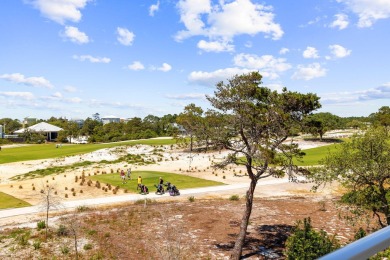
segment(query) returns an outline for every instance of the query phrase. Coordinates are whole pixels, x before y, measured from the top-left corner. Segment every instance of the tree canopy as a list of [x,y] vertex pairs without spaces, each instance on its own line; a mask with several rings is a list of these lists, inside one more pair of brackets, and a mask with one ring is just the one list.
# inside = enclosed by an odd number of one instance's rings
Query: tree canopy
[[[257,72],[234,76],[227,83],[221,82],[217,83],[214,95],[206,97],[216,110],[207,111],[210,116],[208,125],[197,138],[201,139],[207,136],[208,141],[231,151],[230,155],[223,161],[214,166],[223,167],[231,163],[245,165],[250,181],[250,186],[246,198],[246,208],[241,223],[240,232],[237,238],[233,252],[233,259],[239,259],[241,255],[253,202],[253,195],[258,180],[269,176],[280,177],[286,172],[294,179],[294,174],[302,170],[292,164],[293,157],[302,155],[296,144],[287,144],[283,143],[296,128],[301,128],[304,117],[320,106],[319,97],[312,93],[304,94],[284,90],[280,93],[261,86],[263,77]],[[246,160],[240,160],[243,155]],[[213,126],[212,122],[216,122]]]

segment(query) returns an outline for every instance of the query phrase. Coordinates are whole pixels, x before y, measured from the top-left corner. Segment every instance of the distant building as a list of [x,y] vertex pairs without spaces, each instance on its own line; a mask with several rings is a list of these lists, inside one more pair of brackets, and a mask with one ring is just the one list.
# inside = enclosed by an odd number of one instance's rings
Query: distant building
[[101,120],[103,124],[104,125],[110,123],[120,123],[121,119],[119,117],[113,116],[104,116],[106,117],[102,117]]
[[34,132],[42,133],[46,134],[46,136],[48,141],[54,140],[57,138],[58,134],[59,131],[63,130],[62,128],[55,126],[45,122],[42,122],[26,128],[23,128],[14,132],[16,134],[22,134],[27,131]]

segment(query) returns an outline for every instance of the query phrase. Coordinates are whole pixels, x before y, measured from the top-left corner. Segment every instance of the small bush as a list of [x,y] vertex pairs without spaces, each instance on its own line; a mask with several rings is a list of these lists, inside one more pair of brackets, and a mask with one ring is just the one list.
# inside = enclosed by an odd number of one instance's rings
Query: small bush
[[60,225],[57,230],[56,232],[57,236],[68,236],[69,234],[69,230],[65,227],[67,226],[61,225]]
[[233,195],[229,197],[229,200],[234,201],[238,201],[240,199],[239,195]]
[[88,250],[92,249],[92,244],[91,244],[87,243],[89,244],[85,244],[83,248],[84,250]]
[[190,196],[189,198],[188,196],[188,201],[190,202],[194,202],[195,201],[195,197],[194,196]]
[[37,250],[41,248],[41,242],[38,240],[34,241],[33,244],[34,250]]
[[44,220],[37,222],[37,229],[40,230],[45,228],[46,226],[46,224]]
[[66,246],[62,246],[61,249],[61,253],[65,255],[69,253],[70,249]]
[[68,194],[65,194],[65,198],[68,198]]
[[311,225],[311,218],[305,218],[303,222],[299,221],[295,227],[291,236],[287,239],[286,244],[286,253],[287,259],[316,259],[340,247],[338,241],[333,237],[329,237],[325,231],[321,230],[319,232],[315,231]]
[[19,189],[23,189],[22,185],[19,185]]

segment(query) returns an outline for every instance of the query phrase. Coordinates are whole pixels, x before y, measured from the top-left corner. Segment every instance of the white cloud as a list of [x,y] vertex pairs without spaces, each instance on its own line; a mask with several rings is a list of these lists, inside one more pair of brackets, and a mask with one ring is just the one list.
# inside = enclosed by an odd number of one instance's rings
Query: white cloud
[[386,19],[390,17],[390,1],[386,0],[336,0],[339,2],[343,3],[349,7],[351,11],[358,15],[359,19],[358,23],[358,27],[371,27],[377,20],[382,19]]
[[123,45],[127,46],[131,46],[134,40],[135,36],[135,34],[134,33],[129,31],[129,30],[125,28],[117,27],[117,33],[118,35],[117,40]]
[[[340,45],[334,44],[336,45],[330,45],[329,48],[334,59],[335,58],[342,58],[346,57],[350,55],[352,51],[347,49]],[[327,57],[329,59],[333,57]]]
[[69,98],[65,99],[66,102],[71,103],[81,103],[82,101],[82,99],[77,97],[72,97],[74,98]]
[[80,22],[82,15],[80,10],[83,9],[90,0],[26,0],[26,2],[32,4],[34,8],[38,9],[44,17],[46,17],[58,23],[63,24],[67,21],[76,22]]
[[155,12],[157,12],[159,9],[160,2],[158,0],[157,3],[150,6],[149,9],[149,14],[150,16],[154,16]]
[[310,64],[307,66],[299,65],[297,71],[293,74],[292,79],[296,79],[297,80],[302,79],[307,81],[315,78],[322,77],[326,75],[326,69],[322,68],[320,64],[318,63],[312,63],[314,64]]
[[75,59],[81,61],[86,61],[86,60],[91,62],[92,63],[110,63],[111,59],[110,58],[102,57],[104,58],[98,57],[94,57],[90,55],[83,55],[77,56],[79,55],[73,55],[73,59]]
[[60,92],[56,92],[52,94],[53,97],[58,98],[62,98],[63,97],[61,93]]
[[238,68],[226,68],[224,69],[220,69],[212,72],[196,71],[191,72],[188,78],[190,82],[208,86],[213,86],[218,82],[228,79],[236,75],[252,72],[253,70]]
[[308,46],[304,51],[303,53],[303,57],[309,59],[307,58],[311,58],[314,59],[319,58],[318,52],[316,48]]
[[72,86],[65,86],[64,89],[66,92],[72,93],[77,91],[77,88]]
[[209,52],[230,52],[234,51],[234,46],[228,43],[229,42],[210,41],[200,40],[197,45],[198,48],[204,51]]
[[390,81],[378,87],[350,92],[325,93],[321,95],[321,101],[326,104],[343,103],[376,100],[386,99],[390,99]]
[[178,32],[175,37],[178,42],[193,36],[205,36],[212,42],[227,42],[232,41],[235,36],[243,34],[255,35],[259,33],[264,33],[267,37],[271,37],[276,40],[281,38],[283,34],[283,30],[281,29],[280,25],[274,22],[274,15],[271,7],[252,3],[251,0],[236,0],[227,2],[223,1],[219,1],[217,5],[211,6],[210,0],[180,0],[177,6],[179,10],[182,22],[187,29]]
[[268,78],[274,79],[279,77],[279,73],[287,70],[291,68],[290,64],[286,63],[286,59],[282,58],[276,58],[271,55],[267,55],[259,56],[252,54],[246,54],[242,53],[235,56],[233,60],[235,65],[241,67],[248,69],[255,70],[259,70],[261,74],[265,77],[270,77]]
[[344,14],[336,14],[335,17],[336,18],[330,25],[331,28],[339,28],[337,29],[342,30],[348,27],[349,23],[348,18],[348,16]]
[[71,41],[78,44],[84,44],[89,42],[89,38],[84,32],[78,31],[80,30],[76,27],[71,26],[67,26],[65,27],[65,31],[62,35],[62,36],[67,38]]
[[185,100],[199,100],[197,99],[204,100],[205,98],[205,94],[201,93],[190,93],[188,94],[184,94],[170,95],[166,95],[166,97],[170,99]]
[[167,72],[171,70],[172,68],[172,66],[166,63],[163,63],[161,67],[160,67],[156,69],[164,72]]
[[4,79],[15,83],[23,84],[36,87],[42,87],[51,89],[54,86],[48,80],[43,77],[26,77],[22,74],[18,73],[15,73],[11,74],[6,74],[0,75],[0,79]]
[[133,63],[127,66],[128,69],[136,71],[140,70],[144,70],[145,69],[144,65],[140,62],[138,61],[134,61]]
[[0,92],[0,95],[5,97],[9,97],[18,98],[26,100],[30,100],[34,99],[34,95],[30,92]]
[[279,54],[283,55],[289,52],[290,50],[287,48],[282,48],[279,52]]

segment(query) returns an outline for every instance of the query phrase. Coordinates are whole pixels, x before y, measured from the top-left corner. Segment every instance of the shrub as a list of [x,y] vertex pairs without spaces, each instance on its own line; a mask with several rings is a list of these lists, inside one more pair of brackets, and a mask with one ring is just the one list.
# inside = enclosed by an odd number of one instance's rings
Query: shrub
[[77,212],[84,212],[89,210],[91,209],[87,206],[83,205],[84,206],[79,206],[76,208]]
[[85,244],[83,248],[84,250],[88,250],[92,249],[92,244],[91,244],[87,243],[89,244]]
[[69,230],[65,227],[67,226],[61,225],[60,225],[57,230],[56,232],[57,236],[68,236],[69,234]]
[[38,240],[34,241],[33,244],[34,250],[37,250],[41,248],[41,242]]
[[305,218],[303,222],[299,221],[295,227],[291,236],[287,239],[286,244],[286,253],[287,259],[315,259],[335,250],[340,247],[338,242],[334,236],[330,238],[325,231],[321,230],[319,232],[314,230],[311,224],[311,218]]
[[194,202],[195,201],[195,197],[194,196],[190,196],[189,198],[188,196],[188,201],[190,202]]
[[61,253],[65,255],[69,253],[70,249],[66,246],[62,246],[61,249]]
[[37,229],[40,230],[46,228],[46,224],[44,220],[37,222]]
[[238,201],[240,199],[239,196],[240,195],[234,195],[230,196],[229,200],[234,201]]

